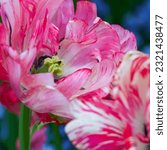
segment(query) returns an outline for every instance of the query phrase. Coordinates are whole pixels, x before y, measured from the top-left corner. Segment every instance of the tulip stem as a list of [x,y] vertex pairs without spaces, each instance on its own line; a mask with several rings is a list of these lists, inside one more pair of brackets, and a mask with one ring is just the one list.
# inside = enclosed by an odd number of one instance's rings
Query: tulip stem
[[24,105],[22,103],[21,108],[19,122],[19,136],[20,146],[20,150],[30,150],[30,122],[31,114],[31,110]]
[[62,140],[61,135],[59,131],[59,127],[55,124],[51,124],[52,129],[53,133],[55,135],[55,139],[54,143],[55,141],[56,150],[62,150],[62,146],[61,143],[62,145]]

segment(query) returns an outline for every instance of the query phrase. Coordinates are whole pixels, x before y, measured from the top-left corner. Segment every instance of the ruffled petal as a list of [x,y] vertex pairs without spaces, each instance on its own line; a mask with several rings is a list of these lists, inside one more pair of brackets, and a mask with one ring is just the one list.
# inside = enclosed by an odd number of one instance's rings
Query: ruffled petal
[[19,64],[15,61],[13,61],[9,56],[6,60],[6,65],[9,78],[10,84],[12,88],[15,92],[17,96],[20,95],[20,83],[19,85],[20,81],[21,75],[21,70],[22,72],[21,68],[20,64]]
[[82,42],[84,39],[84,37],[87,31],[87,25],[83,21],[75,19],[76,20],[73,20],[69,21],[68,25],[67,25],[65,38],[72,40],[75,42]]
[[103,149],[108,150],[114,149],[115,150],[119,150],[125,148],[126,148],[126,143],[130,144],[128,148],[135,146],[135,142],[131,132],[129,132],[129,135],[124,135],[124,131],[128,130],[125,125],[121,118],[114,109],[114,105],[112,101],[98,100],[94,101],[82,100],[75,100],[77,101],[73,101],[71,105],[73,114],[76,119],[75,119],[69,123],[67,125],[65,129],[68,136],[71,141],[78,149],[83,150],[99,150]]
[[92,70],[92,73],[85,83],[82,87],[80,91],[75,94],[74,97],[77,96],[88,93],[89,92],[91,92],[104,87],[108,85],[111,81],[116,70],[116,68],[114,66],[113,62],[109,60],[104,60],[101,62],[96,64]]
[[23,103],[34,111],[36,112],[43,113],[50,113],[56,115],[58,115],[64,117],[70,118],[69,110],[68,105],[69,107],[69,102],[63,94],[55,88],[51,86],[44,86],[40,85],[42,86],[37,86],[28,90],[24,92],[20,98],[20,99]]
[[64,0],[60,6],[58,10],[54,19],[53,22],[59,29],[59,40],[60,40],[65,37],[66,27],[66,26],[70,19],[72,19],[74,16],[74,8],[73,1],[71,0]]
[[[119,39],[117,33],[112,29],[110,25],[100,20],[93,26],[91,31],[86,30],[85,25],[82,21],[77,20],[73,20],[66,26],[70,29],[68,34],[67,35],[68,38],[64,40],[61,44],[61,48],[58,52],[58,56],[64,60],[64,65],[65,63],[64,70],[65,70],[64,75],[70,74],[71,73],[79,69],[84,68],[90,68],[94,67],[94,65],[101,61],[105,59],[108,59],[113,61],[113,63],[118,64],[122,58],[122,54],[117,54],[120,52],[119,47],[120,49]],[[78,27],[77,24],[78,24],[80,23],[83,25]],[[84,30],[81,29],[84,28]]]
[[18,80],[20,80],[20,78],[24,76],[28,73],[29,73],[30,69],[31,68],[33,63],[36,56],[36,50],[35,48],[31,49],[25,51],[20,54],[15,50],[10,47],[6,46],[5,46],[2,51],[2,53],[1,53],[3,58],[2,59],[3,67],[6,71],[8,75],[11,82],[11,84],[16,83],[18,83]]
[[[119,86],[117,91],[122,92],[125,97],[126,97],[129,91],[129,90],[126,89],[131,89],[131,92],[133,92],[133,96],[134,95],[140,98],[140,102],[138,102],[138,104],[143,103],[145,103],[148,98],[149,94],[150,80],[150,65],[149,56],[143,53],[136,51],[131,51],[125,55],[120,66],[117,71],[117,72],[115,76],[114,84]],[[130,65],[127,65],[128,64]],[[146,94],[143,94],[144,93]]]
[[86,24],[91,25],[92,25],[94,20],[96,19],[97,15],[97,9],[95,4],[91,2],[87,1],[80,1],[78,2],[77,2],[76,17],[77,18],[84,21]]
[[58,90],[62,92],[64,96],[65,95],[67,98],[71,98],[71,96],[73,96],[79,89],[80,91],[80,89],[86,81],[90,75],[91,74],[91,70],[87,69],[82,69],[80,70],[79,70],[71,74],[66,77],[65,77],[57,82],[57,86]]
[[0,44],[8,44],[9,40],[8,42],[7,33],[7,32],[3,24],[0,23],[0,34],[1,32],[0,37]]
[[112,25],[112,27],[117,33],[119,37],[121,46],[121,51],[125,53],[131,50],[137,50],[137,44],[135,36],[132,32],[129,32],[129,31],[122,28],[121,26],[117,25]]
[[23,52],[19,54],[19,52],[11,47],[5,46],[4,46],[2,50],[2,54],[1,52],[3,59],[2,57],[3,64],[4,62],[4,66],[5,68],[7,64],[5,63],[7,58],[8,58],[16,62],[21,65],[22,73],[28,73],[30,69],[31,68],[36,56],[37,52],[36,48],[31,48],[33,49],[26,50]]
[[148,124],[145,119],[144,117],[146,114],[148,115],[145,111],[150,99],[149,91],[150,89],[150,67],[149,56],[137,51],[133,51],[126,54],[121,64],[116,73],[114,81],[113,80],[114,87],[111,92],[112,92],[113,97],[118,100],[120,104],[118,108],[118,111],[122,114],[124,114],[124,120],[126,120],[133,123],[133,125],[134,131],[136,135],[140,134],[140,137],[147,139],[145,142],[146,143],[149,141],[147,132],[146,134],[143,128],[148,128]]
[[42,85],[45,86],[45,85],[49,86],[53,86],[55,85],[54,80],[53,74],[49,73],[39,73],[41,74],[36,74],[28,75],[24,76],[22,80],[22,84],[24,85],[24,88],[28,89],[32,88],[36,86]]
[[[6,27],[7,32],[8,30],[9,40],[9,45],[18,50],[19,51],[24,51],[24,49],[28,49],[30,45],[31,47],[32,45],[32,40],[36,40],[40,38],[42,40],[43,40],[45,32],[47,32],[48,28],[48,23],[50,24],[57,11],[63,0],[39,0],[38,2],[30,0],[20,0],[22,1],[14,0],[2,0],[1,3],[1,14],[3,23]],[[39,43],[35,42],[33,46],[37,46]],[[36,36],[35,33],[36,32],[40,30]],[[34,31],[35,28],[35,32]]]

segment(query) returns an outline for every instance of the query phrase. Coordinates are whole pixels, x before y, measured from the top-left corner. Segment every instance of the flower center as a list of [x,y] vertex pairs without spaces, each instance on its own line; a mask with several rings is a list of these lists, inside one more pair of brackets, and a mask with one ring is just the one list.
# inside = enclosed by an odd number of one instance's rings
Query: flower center
[[60,60],[58,56],[54,56],[51,58],[46,58],[44,61],[44,67],[45,65],[48,69],[48,72],[50,72],[54,74],[54,75],[61,76],[63,73],[63,67],[62,69],[63,65],[64,65],[62,60]]
[[63,64],[64,66],[63,60],[62,60],[57,56],[52,56],[51,58],[49,57],[45,58],[43,61],[42,67],[41,65],[40,67],[36,69],[34,66],[32,69],[32,73],[44,73],[48,72],[52,73],[57,76],[62,76],[63,72]]

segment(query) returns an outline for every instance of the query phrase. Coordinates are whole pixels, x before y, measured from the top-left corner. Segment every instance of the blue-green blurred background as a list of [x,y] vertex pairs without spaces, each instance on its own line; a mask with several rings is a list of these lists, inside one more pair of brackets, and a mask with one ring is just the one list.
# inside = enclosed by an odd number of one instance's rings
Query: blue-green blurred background
[[[107,21],[113,24],[118,24],[131,31],[136,35],[138,46],[138,50],[140,50],[146,53],[149,53],[150,43],[149,45],[150,39],[150,1],[148,0],[91,0],[97,4],[98,14],[103,20]],[[0,104],[0,150],[15,150],[15,142],[18,135],[18,118],[14,115],[9,112]],[[58,131],[61,136],[61,137],[57,135],[59,134],[53,131],[57,130],[57,129],[51,125],[47,128],[47,140],[43,148],[43,150],[56,150],[55,145],[59,144],[59,146],[57,146],[57,150],[71,150],[75,149],[73,147],[68,140],[67,137],[64,132],[64,126],[59,126]]]

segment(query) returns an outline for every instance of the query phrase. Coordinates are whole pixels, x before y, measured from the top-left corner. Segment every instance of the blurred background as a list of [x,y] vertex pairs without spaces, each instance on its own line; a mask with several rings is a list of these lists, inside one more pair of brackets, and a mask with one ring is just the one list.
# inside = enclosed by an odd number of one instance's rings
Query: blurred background
[[[138,46],[138,50],[142,51],[149,54],[150,46],[150,1],[148,0],[92,0],[93,2],[97,4],[98,16],[102,18],[104,20],[111,23],[112,24],[118,24],[131,31],[136,35]],[[15,150],[16,140],[18,136],[18,118],[14,115],[9,112],[0,104],[0,150]],[[62,125],[58,128],[52,125],[49,125],[46,131],[47,135],[47,139],[44,145],[42,150],[73,150],[75,149],[69,142],[67,137],[64,132],[64,126]],[[76,3],[76,0],[74,0],[74,3]]]

